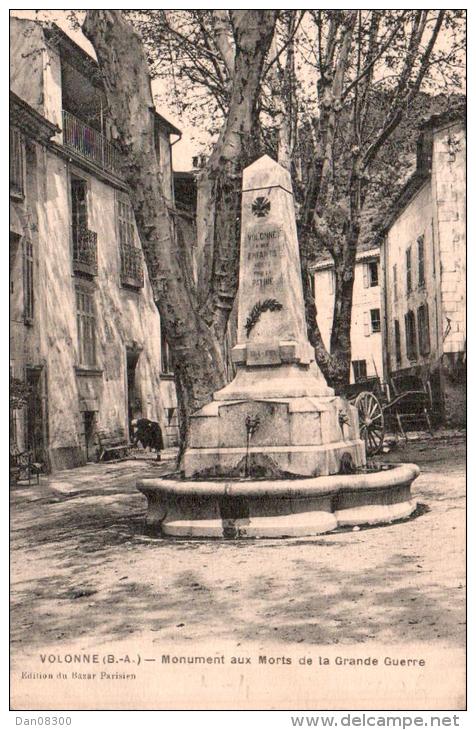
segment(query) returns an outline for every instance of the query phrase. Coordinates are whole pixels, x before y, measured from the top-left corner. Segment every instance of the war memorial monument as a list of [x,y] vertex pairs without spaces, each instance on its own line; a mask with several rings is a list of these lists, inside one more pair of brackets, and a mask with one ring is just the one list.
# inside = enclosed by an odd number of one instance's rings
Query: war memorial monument
[[137,487],[148,499],[147,525],[152,532],[177,537],[223,537],[234,538],[306,536],[329,532],[343,526],[387,523],[410,516],[416,507],[411,495],[411,485],[420,470],[413,464],[367,466],[364,443],[360,436],[357,410],[328,386],[314,359],[314,353],[307,336],[291,174],[266,155],[243,171],[240,271],[238,299],[238,338],[232,354],[237,373],[232,381],[213,395],[213,400],[192,415],[188,447],[183,457],[183,473],[139,481]]

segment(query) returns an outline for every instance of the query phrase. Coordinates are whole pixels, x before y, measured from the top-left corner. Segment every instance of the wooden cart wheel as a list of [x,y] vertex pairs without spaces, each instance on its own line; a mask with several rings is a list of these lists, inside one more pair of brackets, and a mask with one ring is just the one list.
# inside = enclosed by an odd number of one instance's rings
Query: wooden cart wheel
[[359,394],[354,403],[358,411],[359,421],[360,437],[365,441],[366,452],[368,456],[372,456],[378,453],[381,449],[384,438],[384,419],[382,407],[377,397],[373,392],[365,391]]

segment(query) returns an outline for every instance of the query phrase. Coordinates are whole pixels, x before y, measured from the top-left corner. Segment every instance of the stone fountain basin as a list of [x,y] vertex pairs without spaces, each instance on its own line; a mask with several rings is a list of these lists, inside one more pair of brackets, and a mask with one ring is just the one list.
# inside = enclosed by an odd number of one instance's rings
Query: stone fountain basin
[[277,538],[310,536],[329,532],[343,526],[372,525],[383,524],[409,517],[416,508],[411,492],[411,484],[421,472],[415,464],[397,464],[381,470],[345,475],[337,475],[295,479],[219,480],[185,480],[171,475],[160,478],[142,479],[137,482],[137,489],[147,497],[148,505],[146,522],[149,530],[158,534],[175,537],[254,538]]

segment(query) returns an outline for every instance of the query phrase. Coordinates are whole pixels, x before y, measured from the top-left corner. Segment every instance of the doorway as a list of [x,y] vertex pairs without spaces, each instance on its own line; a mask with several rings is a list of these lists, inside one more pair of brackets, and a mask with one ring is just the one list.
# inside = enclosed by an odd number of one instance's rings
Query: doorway
[[46,403],[46,395],[43,394],[42,383],[42,367],[26,367],[26,382],[29,389],[28,398],[25,410],[25,448],[32,453],[32,457],[35,462],[46,463],[45,413]]
[[137,381],[137,375],[136,370],[141,350],[138,349],[126,348],[127,372],[127,419],[129,440],[133,439],[133,432],[132,421],[136,418],[140,417],[141,413],[141,405],[139,385]]
[[93,460],[95,445],[95,434],[96,430],[95,423],[95,411],[83,411],[84,439],[86,454],[86,460],[88,461]]

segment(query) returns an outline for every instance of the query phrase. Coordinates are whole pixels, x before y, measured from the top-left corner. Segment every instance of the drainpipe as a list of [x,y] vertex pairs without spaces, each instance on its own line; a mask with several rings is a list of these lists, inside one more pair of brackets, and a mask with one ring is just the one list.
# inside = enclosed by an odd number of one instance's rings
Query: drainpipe
[[102,99],[100,96],[100,113],[101,135],[101,154],[102,166],[105,170],[105,152],[104,148],[106,135],[105,132],[104,123],[103,106]]

